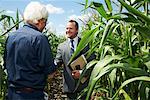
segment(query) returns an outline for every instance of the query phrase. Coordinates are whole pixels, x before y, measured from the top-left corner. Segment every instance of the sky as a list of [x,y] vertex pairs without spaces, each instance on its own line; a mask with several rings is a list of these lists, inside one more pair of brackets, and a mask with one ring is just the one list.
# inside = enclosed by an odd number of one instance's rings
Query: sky
[[[56,33],[56,35],[65,35],[65,28],[66,24],[69,19],[73,19],[77,20],[78,23],[82,25],[82,22],[78,19],[86,19],[88,14],[89,13],[85,13],[82,11],[84,8],[85,7],[77,3],[85,3],[86,0],[0,0],[0,11],[3,10],[5,10],[5,13],[8,15],[15,16],[17,9],[18,9],[20,14],[22,15],[25,8],[29,2],[34,1],[38,1],[46,5],[47,8],[49,12],[48,24],[47,26],[50,30],[51,31]],[[91,0],[94,1],[100,1],[98,0]],[[104,0],[99,0],[102,1]],[[89,1],[90,3],[90,0]]]

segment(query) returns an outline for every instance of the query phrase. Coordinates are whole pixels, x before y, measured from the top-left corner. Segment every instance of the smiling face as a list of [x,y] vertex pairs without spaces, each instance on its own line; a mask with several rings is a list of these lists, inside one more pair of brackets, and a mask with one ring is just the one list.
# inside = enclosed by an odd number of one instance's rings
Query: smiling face
[[66,28],[66,34],[67,38],[68,38],[72,39],[76,37],[78,33],[78,28],[76,27],[76,23],[74,22],[68,22]]

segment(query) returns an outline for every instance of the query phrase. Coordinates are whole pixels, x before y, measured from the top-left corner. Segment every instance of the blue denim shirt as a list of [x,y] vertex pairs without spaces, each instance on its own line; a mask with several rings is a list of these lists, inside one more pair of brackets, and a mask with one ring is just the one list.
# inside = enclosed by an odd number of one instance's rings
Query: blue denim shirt
[[16,87],[28,87],[40,89],[43,89],[45,85],[47,77],[47,75],[55,71],[56,70],[56,66],[54,64],[52,55],[49,42],[48,41],[47,37],[46,37],[35,27],[31,25],[27,24],[21,28],[14,32],[10,34],[9,35],[7,40],[5,53],[4,62],[6,64],[4,64],[7,70],[8,76],[8,80],[9,84],[13,84]]

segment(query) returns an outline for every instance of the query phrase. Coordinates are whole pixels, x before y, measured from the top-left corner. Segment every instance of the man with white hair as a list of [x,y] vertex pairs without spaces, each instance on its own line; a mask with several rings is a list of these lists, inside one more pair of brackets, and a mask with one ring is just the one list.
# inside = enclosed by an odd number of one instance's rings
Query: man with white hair
[[44,100],[44,95],[43,91],[46,83],[47,76],[55,72],[56,68],[54,64],[49,43],[47,37],[45,37],[42,33],[43,29],[45,28],[48,16],[48,12],[43,4],[41,4],[38,2],[30,2],[25,9],[24,13],[24,17],[25,25],[21,28],[10,34],[9,35],[6,42],[6,48],[4,56],[4,66],[6,67],[8,75],[8,100]]

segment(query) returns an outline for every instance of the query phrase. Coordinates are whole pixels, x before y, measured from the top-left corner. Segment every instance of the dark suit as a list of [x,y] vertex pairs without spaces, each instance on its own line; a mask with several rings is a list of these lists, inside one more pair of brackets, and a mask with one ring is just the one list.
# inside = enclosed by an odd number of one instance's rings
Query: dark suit
[[[74,93],[75,88],[76,86],[77,80],[74,79],[71,74],[72,73],[70,67],[69,69],[68,63],[71,57],[70,50],[71,50],[70,47],[69,42],[67,39],[66,41],[62,43],[58,46],[57,53],[55,60],[57,63],[58,64],[64,64],[63,73],[64,82],[63,84],[64,88],[64,92],[67,93]],[[76,58],[83,54],[87,51],[88,51],[89,47],[86,47],[85,49],[80,52],[80,53]],[[75,92],[79,92],[80,91],[87,86],[87,83],[85,84],[75,91]],[[78,38],[78,44],[79,42],[81,39],[82,38]]]

